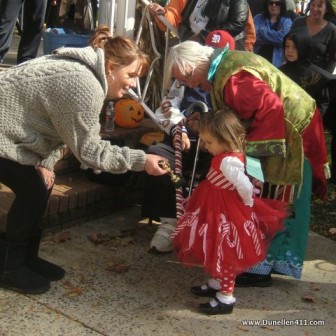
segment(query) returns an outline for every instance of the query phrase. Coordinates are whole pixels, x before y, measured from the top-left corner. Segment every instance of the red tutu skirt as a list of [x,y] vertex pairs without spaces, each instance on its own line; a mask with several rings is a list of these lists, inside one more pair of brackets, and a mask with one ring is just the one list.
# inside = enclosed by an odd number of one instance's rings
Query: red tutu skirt
[[205,270],[212,278],[223,278],[228,266],[232,266],[234,271],[238,274],[265,259],[266,252],[270,242],[276,233],[283,230],[282,221],[286,218],[285,203],[280,201],[272,200],[266,200],[255,197],[253,207],[245,206],[236,190],[214,188],[210,181],[204,180],[197,187],[190,198],[186,200],[185,212],[178,222],[173,236],[173,244],[179,260],[186,265],[192,265],[203,266]]

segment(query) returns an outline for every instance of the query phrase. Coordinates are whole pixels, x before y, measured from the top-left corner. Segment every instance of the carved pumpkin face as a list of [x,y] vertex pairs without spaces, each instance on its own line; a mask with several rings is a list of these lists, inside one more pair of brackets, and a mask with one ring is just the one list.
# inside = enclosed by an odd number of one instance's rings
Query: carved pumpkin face
[[128,98],[124,98],[116,102],[115,107],[115,122],[118,126],[128,128],[137,128],[144,117],[144,110],[141,104],[135,100]]

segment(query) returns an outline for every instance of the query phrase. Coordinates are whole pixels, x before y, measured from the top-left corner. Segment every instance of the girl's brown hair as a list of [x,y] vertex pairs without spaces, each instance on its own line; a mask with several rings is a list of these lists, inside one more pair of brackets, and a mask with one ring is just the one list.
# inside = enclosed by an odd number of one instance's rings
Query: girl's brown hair
[[111,68],[118,67],[128,66],[135,61],[139,61],[139,76],[143,75],[148,71],[149,67],[149,56],[142,51],[136,44],[133,40],[127,37],[121,36],[112,37],[109,27],[106,25],[100,25],[94,32],[91,37],[89,42],[91,46],[95,49],[100,48],[104,50],[105,58],[106,63],[110,62]]
[[244,152],[245,146],[245,130],[243,126],[235,114],[228,109],[218,110],[210,111],[204,114],[201,119],[200,128],[200,132],[206,131],[216,138],[220,143],[224,143],[227,147],[229,151],[235,151]]

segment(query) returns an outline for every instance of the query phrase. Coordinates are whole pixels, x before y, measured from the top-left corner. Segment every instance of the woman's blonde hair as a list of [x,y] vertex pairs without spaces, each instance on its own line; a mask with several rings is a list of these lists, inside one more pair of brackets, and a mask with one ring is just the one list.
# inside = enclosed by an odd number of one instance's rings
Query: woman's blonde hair
[[142,51],[133,40],[127,37],[121,36],[112,37],[109,27],[106,25],[100,25],[94,32],[91,37],[89,42],[91,46],[95,49],[100,48],[104,50],[105,58],[105,62],[111,64],[111,68],[118,67],[128,66],[135,61],[139,61],[139,76],[143,75],[148,71],[149,67],[149,56]]
[[239,119],[237,117],[231,110],[227,109],[223,109],[217,110],[210,111],[204,114],[201,119],[200,126],[200,132],[206,131],[216,138],[219,142],[227,145],[228,151],[235,151],[244,152],[245,148],[245,130]]

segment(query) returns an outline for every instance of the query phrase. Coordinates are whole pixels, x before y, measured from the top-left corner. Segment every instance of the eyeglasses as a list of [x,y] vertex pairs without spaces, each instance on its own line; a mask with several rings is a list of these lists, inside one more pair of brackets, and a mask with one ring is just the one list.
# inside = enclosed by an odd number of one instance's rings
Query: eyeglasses
[[194,68],[184,74],[184,79],[182,80],[178,80],[180,86],[185,86],[187,85],[186,81],[187,81],[191,78],[194,73],[195,68],[194,70]]
[[279,1],[269,1],[268,4],[269,6],[273,6],[274,5],[278,7],[282,6],[281,5],[281,2]]

